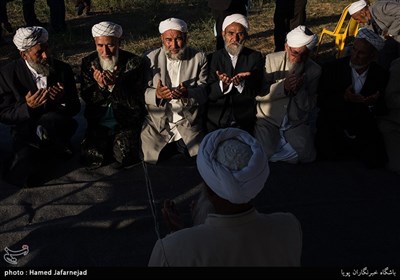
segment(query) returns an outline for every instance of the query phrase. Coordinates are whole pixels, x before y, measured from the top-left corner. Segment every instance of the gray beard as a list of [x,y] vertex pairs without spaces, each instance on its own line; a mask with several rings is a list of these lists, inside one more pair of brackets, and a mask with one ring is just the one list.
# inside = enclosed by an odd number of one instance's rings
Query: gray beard
[[365,65],[357,65],[353,63],[350,61],[349,66],[350,64],[350,67],[357,71],[358,70],[359,70],[363,69],[369,66],[369,63]]
[[[225,44],[225,49],[230,55],[234,56],[238,56],[242,50],[244,46],[244,44],[236,43],[231,43],[229,44]],[[237,45],[237,47],[232,47],[232,45]]]
[[297,76],[301,75],[304,71],[304,62],[291,62],[288,60],[289,71],[288,72],[289,74],[292,73],[296,75]]
[[167,55],[168,59],[173,60],[183,60],[184,54],[184,52],[186,48],[186,46],[179,50],[180,51],[176,54],[172,54],[163,44],[163,49],[166,54],[166,57]]
[[100,65],[103,70],[113,72],[118,61],[119,54],[118,50],[117,52],[110,60],[108,59],[104,59],[100,56],[98,56],[99,58]]
[[48,76],[49,76],[51,68],[51,64],[48,62],[50,61],[46,61],[42,63],[37,63],[30,60],[27,60],[28,64],[39,74],[47,77]]

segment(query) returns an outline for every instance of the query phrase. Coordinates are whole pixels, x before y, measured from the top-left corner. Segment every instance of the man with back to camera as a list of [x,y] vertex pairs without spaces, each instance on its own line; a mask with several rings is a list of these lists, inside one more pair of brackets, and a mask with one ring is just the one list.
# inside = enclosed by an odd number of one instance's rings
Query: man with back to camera
[[299,26],[288,33],[285,45],[285,51],[268,54],[265,62],[266,80],[265,90],[262,95],[257,96],[257,120],[255,128],[255,136],[261,143],[270,161],[283,161],[291,163],[312,162],[316,156],[314,144],[314,136],[310,118],[316,109],[318,80],[321,74],[321,67],[310,58],[310,54],[317,41],[317,36],[304,26]]
[[148,265],[155,266],[185,267],[191,266],[300,266],[302,246],[302,233],[300,224],[296,217],[289,213],[279,213],[263,214],[258,212],[252,204],[252,200],[262,191],[269,175],[269,169],[268,160],[259,142],[247,132],[237,128],[226,128],[214,131],[206,135],[201,144],[197,158],[197,168],[205,184],[205,192],[214,209],[214,213],[209,213],[204,223],[193,227],[176,231],[157,241],[153,249]]

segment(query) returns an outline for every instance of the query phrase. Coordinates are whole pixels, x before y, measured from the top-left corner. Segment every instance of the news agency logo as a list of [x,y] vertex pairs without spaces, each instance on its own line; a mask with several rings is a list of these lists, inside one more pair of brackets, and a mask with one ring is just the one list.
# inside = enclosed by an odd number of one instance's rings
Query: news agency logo
[[3,257],[6,262],[10,264],[15,265],[18,263],[18,259],[16,257],[22,256],[26,256],[29,252],[29,246],[27,245],[22,245],[22,249],[18,250],[15,251],[10,249],[7,247],[3,250],[6,252]]

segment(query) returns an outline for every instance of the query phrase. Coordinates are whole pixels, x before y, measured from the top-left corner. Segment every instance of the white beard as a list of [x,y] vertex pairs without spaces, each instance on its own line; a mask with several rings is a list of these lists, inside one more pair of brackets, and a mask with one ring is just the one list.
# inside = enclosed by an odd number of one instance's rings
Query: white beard
[[[236,43],[225,44],[225,48],[228,53],[233,56],[238,56],[242,50],[244,46],[245,45],[240,43],[234,42]],[[233,45],[236,45],[236,47],[233,47]]]
[[175,54],[173,54],[163,45],[164,52],[165,52],[167,57],[172,60],[182,60],[183,58],[184,52],[186,48],[186,46],[179,50],[179,52]]
[[103,70],[113,72],[118,61],[118,54],[119,56],[118,49],[116,53],[111,59],[103,59],[103,58],[99,56],[99,59],[101,67]]
[[27,59],[28,64],[39,74],[46,76],[49,76],[50,72],[50,65],[47,61],[45,64],[40,63],[36,63],[32,61]]
[[350,64],[349,62],[350,67],[357,71],[358,70],[364,69],[364,68],[368,67],[369,63],[365,65],[357,65],[353,63],[350,61]]

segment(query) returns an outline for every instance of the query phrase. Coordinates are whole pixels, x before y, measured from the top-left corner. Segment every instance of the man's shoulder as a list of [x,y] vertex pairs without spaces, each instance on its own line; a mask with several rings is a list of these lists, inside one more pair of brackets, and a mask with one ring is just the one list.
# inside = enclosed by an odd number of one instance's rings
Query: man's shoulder
[[145,52],[144,55],[145,57],[149,57],[149,58],[157,56],[161,53],[162,49],[161,47],[153,49],[152,49]]
[[206,58],[206,54],[202,51],[191,47],[187,47],[185,50],[186,56],[189,60],[193,58],[200,59],[204,59]]
[[120,50],[119,55],[119,62],[120,60],[122,64],[128,65],[132,67],[136,67],[140,64],[143,59],[143,57],[137,55],[131,52],[123,50]]
[[53,58],[53,62],[56,67],[65,67],[70,68],[71,66],[70,64],[66,62],[59,59]]
[[317,72],[321,72],[322,71],[322,67],[315,61],[313,59],[309,58],[306,63],[306,67],[312,70]]
[[119,50],[119,55],[121,58],[134,59],[140,58],[141,57],[132,52],[126,50],[120,49]]
[[21,68],[26,67],[26,66],[23,59],[19,58],[11,61],[4,65],[0,68],[0,72],[7,75],[12,73],[16,71],[16,69],[20,69]]
[[82,62],[84,63],[93,61],[97,59],[98,57],[98,55],[96,51],[93,52],[82,58]]
[[286,51],[280,51],[276,52],[269,53],[266,55],[266,59],[271,60],[279,60],[286,59]]
[[260,218],[266,223],[271,224],[273,224],[275,228],[279,225],[283,226],[286,225],[298,226],[300,223],[296,216],[293,214],[289,212],[275,212],[273,213],[264,214],[262,213],[258,213]]
[[257,50],[251,48],[245,47],[244,47],[241,53],[242,54],[253,55],[258,56],[262,56],[261,52]]

